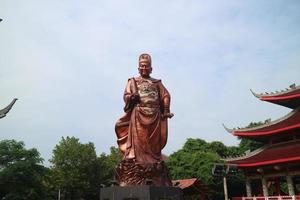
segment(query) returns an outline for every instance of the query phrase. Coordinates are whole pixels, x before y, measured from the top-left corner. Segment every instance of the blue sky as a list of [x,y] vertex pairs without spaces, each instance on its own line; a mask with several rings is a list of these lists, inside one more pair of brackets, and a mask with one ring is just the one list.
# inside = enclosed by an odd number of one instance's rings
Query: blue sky
[[250,88],[257,92],[273,91],[285,88],[294,83],[300,85],[300,2],[296,0],[206,1],[136,1],[110,1],[88,0],[84,1],[36,0],[19,1],[13,0],[0,0],[0,16],[3,20],[0,24],[0,107],[5,107],[15,96],[19,99],[7,117],[0,120],[0,139],[14,139],[24,141],[28,148],[35,147],[39,150],[46,161],[50,158],[54,147],[63,136],[75,136],[85,143],[90,141],[94,143],[98,154],[109,151],[110,146],[116,145],[114,122],[123,115],[123,91],[128,78],[137,75],[138,55],[145,52],[152,54],[153,66],[153,77],[162,79],[172,96],[171,110],[176,116],[169,121],[169,141],[163,153],[169,154],[181,148],[187,138],[200,138],[210,141],[221,141],[228,145],[235,145],[239,142],[222,128],[222,122],[229,127],[245,126],[252,121],[260,121],[269,118],[276,119],[288,113],[289,109],[259,101],[249,92]]

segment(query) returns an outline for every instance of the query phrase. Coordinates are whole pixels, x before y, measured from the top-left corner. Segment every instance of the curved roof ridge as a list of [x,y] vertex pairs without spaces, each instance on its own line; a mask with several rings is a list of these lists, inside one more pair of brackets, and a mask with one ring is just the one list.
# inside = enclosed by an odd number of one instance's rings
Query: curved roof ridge
[[0,110],[0,118],[1,118],[5,117],[7,113],[11,110],[13,106],[18,99],[16,98],[14,98],[9,105],[4,108]]
[[253,156],[258,154],[268,148],[272,146],[273,145],[268,144],[266,145],[265,145],[249,153],[245,153],[245,154],[237,157],[231,158],[227,158],[223,160],[227,161],[234,161],[242,159],[245,159]]
[[290,92],[292,92],[296,90],[300,89],[300,85],[296,86],[297,85],[293,84],[288,87],[290,88],[287,88],[284,90],[272,92],[259,93],[261,94],[254,92],[251,88],[250,90],[253,95],[258,98],[267,97],[273,96],[277,96],[289,93]]
[[300,108],[300,107],[299,107],[294,110],[293,110],[284,116],[273,121],[268,122],[264,123],[264,124],[249,128],[234,129],[230,129],[226,128],[226,130],[231,130],[232,132],[230,133],[235,132],[240,132],[251,131],[263,128],[276,124],[289,118],[295,114],[295,113],[299,112]]
[[260,149],[256,149],[256,150],[244,155],[232,158],[231,158],[222,159],[228,162],[242,160],[252,157],[256,155],[257,155],[263,151],[267,149],[276,148],[279,146],[283,146],[288,144],[291,143],[299,143],[300,139],[295,139],[297,140],[291,140],[287,141],[274,144],[268,144],[264,146],[259,148]]
[[225,124],[222,124],[222,125],[227,132],[232,134],[235,130],[236,129],[231,129],[225,126]]

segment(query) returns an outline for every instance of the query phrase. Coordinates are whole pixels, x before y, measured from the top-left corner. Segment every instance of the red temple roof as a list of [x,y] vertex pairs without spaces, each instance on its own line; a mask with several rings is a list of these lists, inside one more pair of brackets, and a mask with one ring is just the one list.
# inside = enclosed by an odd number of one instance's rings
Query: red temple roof
[[195,178],[190,178],[192,179],[173,180],[172,181],[173,185],[180,187],[185,195],[202,194],[207,194],[212,192],[213,190],[207,185],[202,183],[199,179]]
[[295,132],[295,130],[300,130],[300,107],[299,107],[283,117],[274,121],[269,121],[262,125],[257,126],[252,128],[230,129],[225,127],[226,130],[236,136],[257,138],[257,139],[276,134],[281,134],[279,133],[286,134],[291,132]]
[[191,178],[193,179],[189,179],[175,180],[171,182],[175,183],[179,183],[178,187],[181,187],[179,188],[184,189],[190,187],[195,184],[198,182],[196,181],[200,181],[196,178]]
[[269,93],[262,94],[258,94],[252,91],[253,95],[260,99],[260,100],[269,102],[284,106],[289,108],[294,109],[300,106],[300,86],[296,86],[294,83],[293,85],[291,85],[289,89]]
[[280,92],[276,91],[276,92],[261,94],[257,94],[250,90],[256,97],[263,101],[267,101],[269,102],[278,104],[293,109],[293,111],[281,118],[274,121],[267,121],[263,124],[255,127],[249,128],[228,129],[224,126],[226,130],[236,136],[243,137],[247,137],[255,139],[265,139],[273,135],[293,133],[297,130],[300,130],[300,87],[293,84],[290,88]]
[[269,165],[280,164],[290,162],[299,162],[300,160],[300,140],[292,140],[292,141],[281,143],[269,145],[265,146],[250,153],[244,156],[235,158],[226,159],[227,163],[237,165],[237,167],[256,167],[265,165]]
[[285,91],[277,92],[269,94],[270,93],[262,94],[257,94],[252,91],[255,96],[261,100],[281,105],[293,109],[290,113],[283,117],[274,121],[268,120],[264,124],[249,128],[228,129],[224,126],[227,131],[238,137],[245,137],[257,140],[269,140],[269,144],[243,156],[235,158],[225,159],[227,163],[237,165],[237,167],[243,168],[259,167],[269,165],[275,165],[285,163],[295,163],[300,161],[300,90],[300,86],[295,86],[295,84],[290,86],[290,88]]

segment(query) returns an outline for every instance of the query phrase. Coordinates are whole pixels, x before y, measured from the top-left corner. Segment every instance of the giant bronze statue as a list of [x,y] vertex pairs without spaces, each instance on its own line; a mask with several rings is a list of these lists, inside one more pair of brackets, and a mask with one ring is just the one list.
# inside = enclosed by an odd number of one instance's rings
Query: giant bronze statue
[[122,162],[116,167],[116,179],[120,186],[126,186],[152,184],[158,186],[171,186],[171,182],[168,173],[168,171],[163,161],[161,152],[166,144],[168,132],[167,120],[174,115],[170,112],[170,94],[159,79],[155,79],[149,76],[152,71],[151,58],[149,54],[142,54],[139,58],[139,66],[138,68],[140,76],[131,78],[129,79],[125,89],[124,97],[125,105],[124,109],[125,115],[116,122],[115,130],[117,135],[119,148],[123,155],[124,156]]

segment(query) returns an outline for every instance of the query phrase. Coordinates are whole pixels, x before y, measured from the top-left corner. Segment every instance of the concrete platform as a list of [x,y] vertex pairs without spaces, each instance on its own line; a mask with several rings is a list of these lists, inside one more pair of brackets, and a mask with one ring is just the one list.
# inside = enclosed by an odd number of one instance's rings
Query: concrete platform
[[145,186],[129,186],[125,187],[115,186],[103,188],[101,188],[100,195],[100,200],[181,200],[183,199],[183,195],[182,191],[179,187],[157,186],[143,185]]

